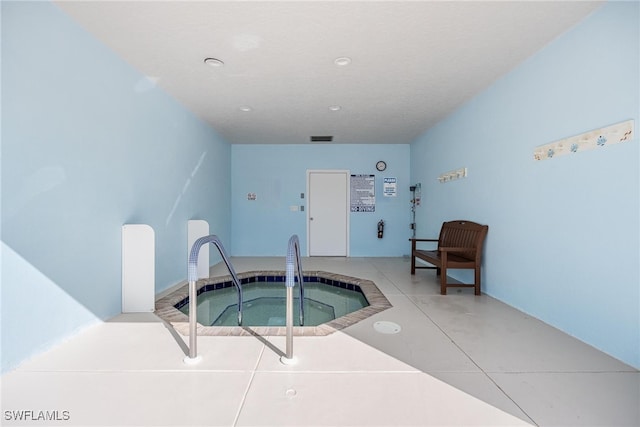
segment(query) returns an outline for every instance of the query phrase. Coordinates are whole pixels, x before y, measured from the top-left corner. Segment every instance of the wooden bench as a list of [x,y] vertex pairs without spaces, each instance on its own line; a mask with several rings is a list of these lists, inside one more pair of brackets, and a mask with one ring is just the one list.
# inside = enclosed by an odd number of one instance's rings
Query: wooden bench
[[[411,260],[411,275],[415,274],[415,269],[426,268],[437,269],[437,273],[440,277],[441,294],[446,295],[448,287],[475,287],[475,295],[481,295],[481,259],[484,240],[488,231],[488,226],[465,220],[457,220],[443,223],[440,233],[439,239],[419,239],[415,238],[409,239],[412,243]],[[447,283],[447,269],[475,269],[475,284]],[[419,242],[438,242],[437,250],[424,250],[416,248]],[[434,266],[416,266],[416,257],[433,265]]]

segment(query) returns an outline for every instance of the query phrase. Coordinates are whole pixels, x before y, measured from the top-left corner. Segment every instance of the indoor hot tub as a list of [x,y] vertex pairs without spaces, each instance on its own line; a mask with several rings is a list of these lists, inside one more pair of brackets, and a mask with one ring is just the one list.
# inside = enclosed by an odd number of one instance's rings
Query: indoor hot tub
[[[253,271],[237,274],[242,286],[243,296],[242,325],[237,325],[237,293],[230,276],[202,279],[197,282],[198,306],[197,311],[198,335],[285,335],[285,273],[281,271]],[[299,286],[297,282],[294,289],[294,335],[326,335],[355,323],[392,306],[372,281],[328,272],[316,272],[304,272],[304,325],[300,328],[299,311]],[[173,325],[181,334],[188,335],[188,322],[189,304],[188,285],[186,284],[156,302],[156,314]]]

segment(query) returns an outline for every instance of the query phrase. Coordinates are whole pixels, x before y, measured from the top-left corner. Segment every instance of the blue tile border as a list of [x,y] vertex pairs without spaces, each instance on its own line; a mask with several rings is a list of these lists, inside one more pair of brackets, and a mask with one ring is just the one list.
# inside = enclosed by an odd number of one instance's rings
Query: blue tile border
[[[341,281],[318,276],[306,276],[303,274],[304,283],[320,283],[328,286],[335,287],[361,293],[369,306],[370,304],[365,294],[359,286]],[[287,276],[277,275],[262,275],[260,276],[253,276],[240,279],[241,285],[257,283],[274,283],[285,282]],[[198,289],[197,296],[201,295],[208,292],[214,292],[218,290],[229,288],[234,286],[232,281],[225,281],[220,283],[207,284]],[[177,302],[174,307],[179,310],[188,304],[189,296]],[[298,282],[296,277],[296,283]]]

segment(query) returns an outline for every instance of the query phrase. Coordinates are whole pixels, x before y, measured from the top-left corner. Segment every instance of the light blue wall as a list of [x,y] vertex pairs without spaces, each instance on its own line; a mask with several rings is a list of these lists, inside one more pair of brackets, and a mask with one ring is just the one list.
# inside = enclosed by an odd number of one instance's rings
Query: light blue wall
[[73,22],[60,9],[48,2],[2,2],[2,371],[88,325],[121,312],[121,225],[125,223],[149,223],[156,231],[156,289],[160,291],[186,278],[186,222],[190,219],[208,219],[212,231],[229,240],[230,234],[230,146],[208,127]]
[[[490,225],[486,247],[484,267],[484,291],[551,324],[636,367],[640,367],[639,188],[638,122],[640,118],[639,53],[639,4],[635,2],[613,2],[605,5],[435,127],[410,146],[412,181],[422,181],[424,205],[419,212],[418,228],[434,236],[443,220],[464,218]],[[632,142],[537,162],[533,160],[534,147],[628,119],[634,119],[636,136]],[[444,184],[437,183],[437,174],[459,167],[468,167],[468,178]]]
[[[232,253],[237,256],[286,256],[288,238],[293,234],[298,234],[303,255],[306,255],[306,211],[291,212],[290,205],[306,205],[306,199],[300,199],[300,193],[306,193],[306,171],[317,169],[337,169],[350,170],[351,174],[374,174],[376,178],[376,211],[372,213],[350,213],[350,256],[401,256],[409,252],[407,240],[410,236],[409,146],[388,144],[342,145],[233,145],[232,150]],[[394,198],[382,196],[383,177],[397,177],[398,196]],[[377,223],[381,218],[385,220],[385,233],[383,239],[377,239]],[[375,165],[378,160],[385,160],[388,166],[385,172],[376,172]],[[254,201],[247,200],[247,193],[255,193],[258,198]]]
[[[234,255],[284,255],[288,235],[297,233],[306,248],[305,213],[289,211],[289,205],[306,204],[298,195],[306,190],[306,169],[349,169],[353,173],[376,173],[376,193],[381,196],[383,175],[398,177],[398,198],[379,197],[376,214],[351,214],[351,256],[398,256],[408,253],[410,183],[423,182],[423,205],[417,210],[420,235],[434,235],[444,219],[467,218],[490,224],[484,271],[486,292],[554,325],[635,366],[640,368],[638,137],[633,142],[543,162],[531,160],[534,146],[630,118],[639,121],[638,3],[611,3],[601,9],[409,146],[383,145],[324,146],[320,145],[229,146],[219,136],[75,24],[55,6],[45,2],[2,2],[2,291],[2,371],[82,328],[120,312],[120,225],[134,222],[149,223],[156,231],[158,292],[185,278],[186,220],[206,218]],[[468,166],[469,178],[446,184],[436,183],[438,173]],[[377,240],[374,225],[383,217],[387,223],[385,239]],[[382,175],[373,168],[378,159],[386,160],[390,168]],[[246,200],[248,191],[258,194],[255,203]],[[24,311],[26,294],[30,310]]]

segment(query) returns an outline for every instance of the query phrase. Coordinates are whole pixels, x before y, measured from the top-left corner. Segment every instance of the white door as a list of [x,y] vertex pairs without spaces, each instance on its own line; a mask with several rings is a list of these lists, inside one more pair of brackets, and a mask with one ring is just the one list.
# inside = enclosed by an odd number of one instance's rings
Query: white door
[[349,171],[342,171],[329,170],[325,171],[307,171],[307,191],[308,197],[307,210],[307,230],[308,252],[309,256],[348,256],[349,212]]

